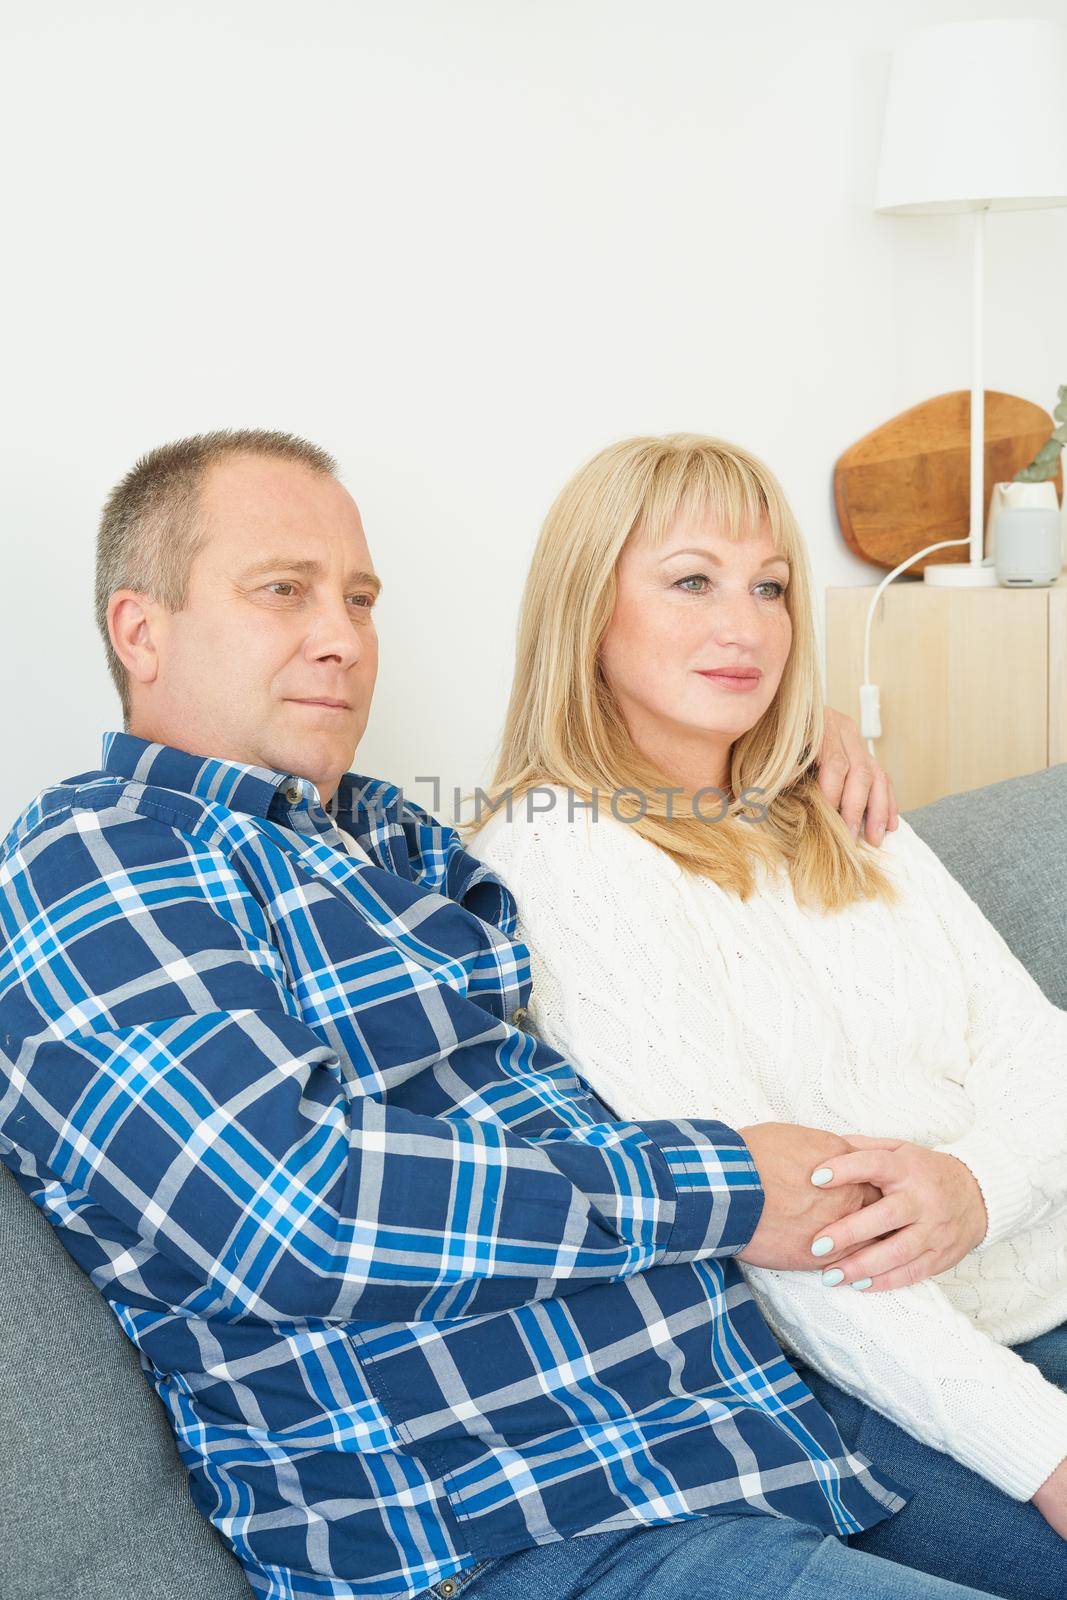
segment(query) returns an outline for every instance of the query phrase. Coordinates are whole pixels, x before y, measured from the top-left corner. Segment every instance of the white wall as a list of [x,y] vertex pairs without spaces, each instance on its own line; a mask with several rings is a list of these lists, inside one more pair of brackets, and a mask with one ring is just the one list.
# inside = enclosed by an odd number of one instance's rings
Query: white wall
[[[566,475],[598,447],[629,432],[687,428],[725,435],[764,455],[783,481],[810,539],[817,584],[867,581],[871,571],[844,548],[832,512],[831,466],[849,443],[910,404],[969,383],[969,218],[879,218],[870,210],[890,49],[898,35],[924,22],[1021,13],[1067,20],[1067,0],[760,0],[537,0],[249,0],[23,4],[0,2],[0,149],[4,151],[0,506],[6,823],[39,786],[97,763],[98,733],[118,717],[90,614],[96,514],[108,489],[144,448],[185,433],[226,425],[272,426],[305,433],[339,454],[385,580],[382,671],[375,713],[355,765],[405,782],[432,771],[465,788],[484,777],[506,701],[517,600],[539,520]],[[986,383],[1051,405],[1067,371],[1063,318],[1067,210],[990,217],[987,264]]]

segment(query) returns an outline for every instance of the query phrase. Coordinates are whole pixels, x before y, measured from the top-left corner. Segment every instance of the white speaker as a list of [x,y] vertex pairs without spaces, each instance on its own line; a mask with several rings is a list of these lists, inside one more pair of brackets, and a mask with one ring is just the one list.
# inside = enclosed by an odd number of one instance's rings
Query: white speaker
[[1061,568],[1061,534],[1059,510],[1046,507],[1003,507],[997,517],[995,540],[995,564],[998,583],[1003,586],[1049,586],[1058,579]]
[[1063,561],[1060,507],[1054,481],[1031,482],[1013,481],[994,483],[991,494],[986,529],[987,564],[993,563],[998,583],[1003,586],[1049,586],[1059,577]]

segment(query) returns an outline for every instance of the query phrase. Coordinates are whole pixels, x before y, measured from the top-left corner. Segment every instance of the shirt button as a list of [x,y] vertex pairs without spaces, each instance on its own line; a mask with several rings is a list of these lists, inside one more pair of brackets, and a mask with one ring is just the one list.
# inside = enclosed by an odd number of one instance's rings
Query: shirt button
[[286,800],[291,804],[296,804],[301,800],[302,796],[300,788],[295,784],[291,784],[286,787],[284,792]]

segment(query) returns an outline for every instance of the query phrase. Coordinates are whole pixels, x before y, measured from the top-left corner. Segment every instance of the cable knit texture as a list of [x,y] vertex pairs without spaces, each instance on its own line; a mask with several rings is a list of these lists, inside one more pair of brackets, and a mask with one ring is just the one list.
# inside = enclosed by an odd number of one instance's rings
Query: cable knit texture
[[1017,1499],[1029,1499],[1067,1454],[1067,1396],[1008,1347],[1067,1322],[1067,1016],[1050,1003],[976,905],[904,819],[883,845],[879,860],[901,889],[899,905],[863,901],[831,915],[798,906],[785,870],[761,872],[757,892],[745,903],[707,879],[693,877],[604,809],[595,823],[556,789],[553,810],[529,818],[524,800],[491,818],[471,846],[514,890],[533,965],[532,1028],[570,1057],[617,1116],[636,1119],[715,1117],[737,1126],[771,1120],[911,1141],[957,1155],[974,1173],[986,1202],[990,1226],[983,1242],[953,1269],[914,1287],[873,1294],[823,1287],[819,1275],[744,1268],[770,1325],[788,1350],[923,1441],[952,1455]]

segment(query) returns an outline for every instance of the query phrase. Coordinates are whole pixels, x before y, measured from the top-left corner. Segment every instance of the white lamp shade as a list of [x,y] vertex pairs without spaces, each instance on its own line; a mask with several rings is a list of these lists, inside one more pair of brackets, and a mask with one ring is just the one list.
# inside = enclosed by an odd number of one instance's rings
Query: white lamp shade
[[894,53],[884,125],[875,210],[901,214],[960,212],[983,209],[1032,209],[1067,204],[1067,29],[1054,22],[1034,20],[994,20],[934,25],[905,37]]

